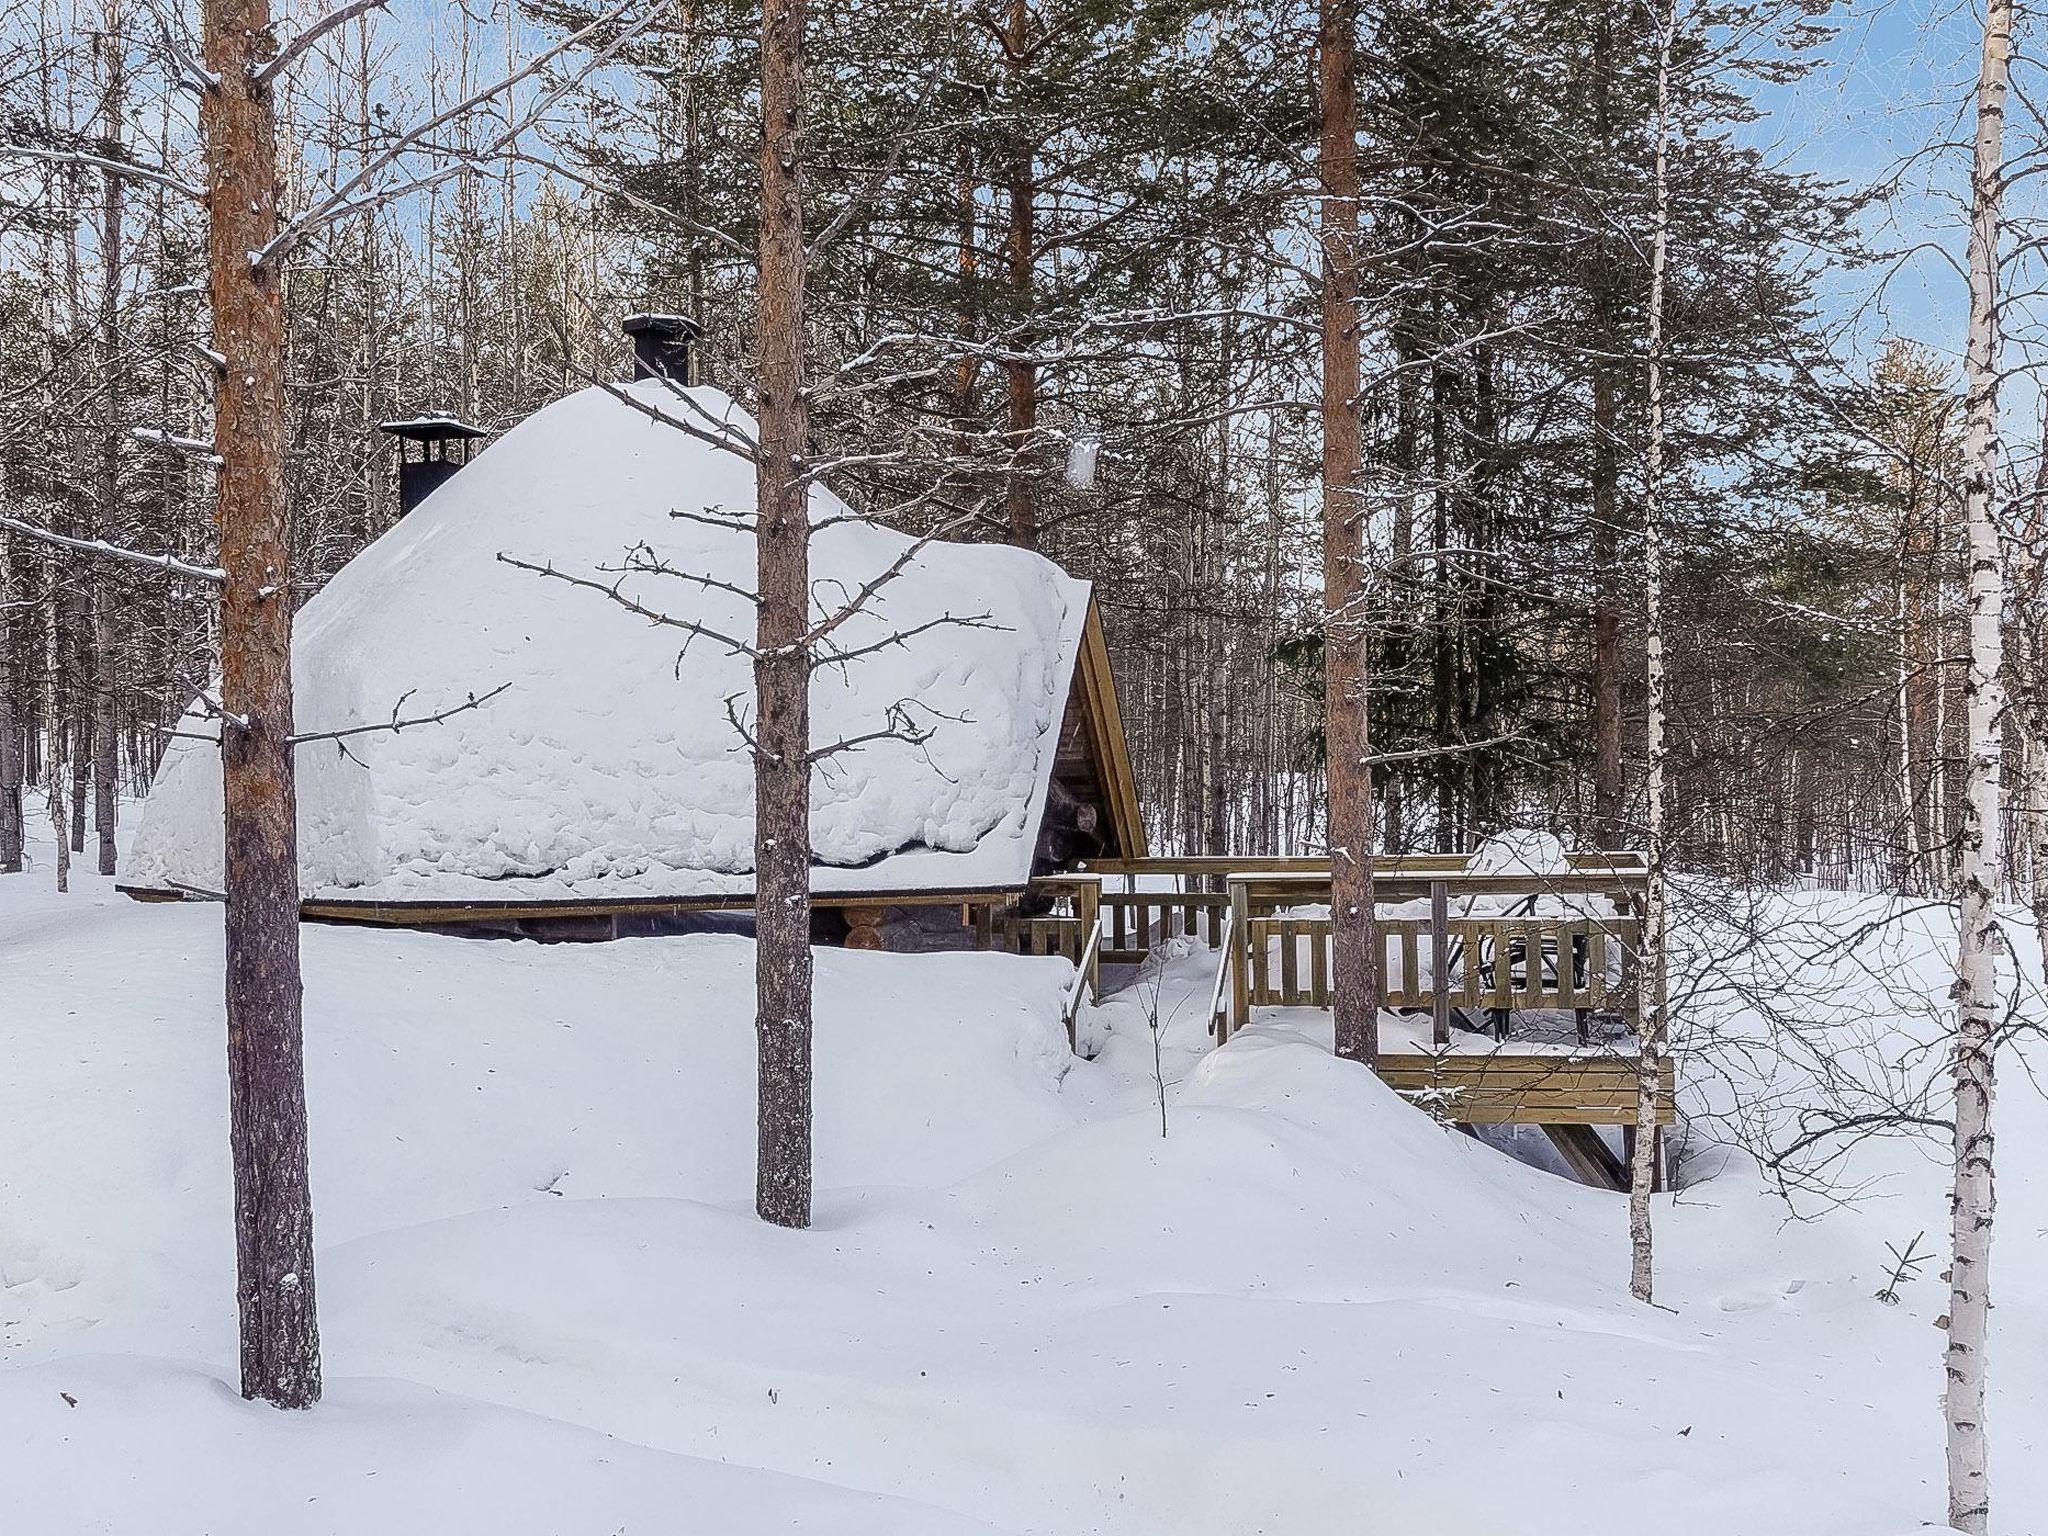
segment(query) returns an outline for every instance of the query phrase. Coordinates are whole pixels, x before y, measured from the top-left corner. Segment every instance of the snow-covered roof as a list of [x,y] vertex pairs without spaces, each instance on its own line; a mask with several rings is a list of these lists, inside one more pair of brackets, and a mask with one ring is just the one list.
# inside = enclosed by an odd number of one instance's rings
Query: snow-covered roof
[[[296,755],[302,892],[307,900],[498,904],[747,897],[753,884],[752,766],[725,702],[751,709],[751,664],[717,641],[648,622],[604,597],[501,561],[499,555],[605,581],[648,608],[750,639],[752,604],[733,592],[667,575],[612,575],[632,549],[708,579],[752,587],[752,534],[671,513],[748,515],[755,501],[752,464],[698,435],[754,425],[720,390],[653,381],[574,394],[517,426],[345,567],[299,614],[292,662],[298,731],[309,734],[437,713],[502,687],[504,691],[439,723],[301,744]],[[812,828],[820,893],[981,890],[1027,881],[1087,612],[1088,588],[1038,555],[1004,546],[931,543],[833,638],[847,651],[948,619],[843,666],[821,666],[812,687],[814,741],[822,745],[880,730],[899,704],[930,736],[922,745],[884,739],[823,760],[813,775]],[[217,892],[223,883],[219,750],[206,740],[175,739],[143,808],[129,867],[129,887]],[[907,536],[853,520],[830,491],[814,488],[812,574],[820,611],[835,608],[900,556]],[[196,706],[179,729],[207,735],[216,728]]]

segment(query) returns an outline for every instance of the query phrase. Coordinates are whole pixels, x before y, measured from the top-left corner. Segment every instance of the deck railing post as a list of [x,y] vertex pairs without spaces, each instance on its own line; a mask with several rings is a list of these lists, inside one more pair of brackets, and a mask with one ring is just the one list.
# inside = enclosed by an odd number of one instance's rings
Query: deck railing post
[[1443,881],[1430,882],[1432,1040],[1435,1045],[1444,1046],[1449,1044],[1451,975],[1448,929],[1448,892]]
[[1080,928],[1080,954],[1085,966],[1087,994],[1091,1002],[1099,1002],[1099,952],[1100,877],[1082,877],[1076,881],[1075,906]]
[[1228,1033],[1243,1028],[1249,1019],[1250,1001],[1249,997],[1251,932],[1248,887],[1244,879],[1234,876],[1228,881],[1231,913],[1229,940],[1234,949]]

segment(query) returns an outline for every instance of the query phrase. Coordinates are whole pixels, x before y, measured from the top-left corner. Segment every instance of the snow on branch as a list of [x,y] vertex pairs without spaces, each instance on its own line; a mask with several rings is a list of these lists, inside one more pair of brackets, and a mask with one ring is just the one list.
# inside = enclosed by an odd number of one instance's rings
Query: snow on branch
[[350,0],[317,20],[283,46],[270,62],[254,75],[252,83],[259,87],[267,86],[324,36],[359,16],[384,7],[389,0]]
[[137,180],[167,188],[199,202],[207,200],[204,189],[162,169],[79,151],[42,149],[16,144],[0,145],[0,153],[18,158],[96,170],[108,175]]
[[1370,768],[1397,763],[1439,758],[1459,754],[1481,751],[1522,742],[1528,739],[1522,733],[1514,732],[1479,740],[1384,753],[1374,754],[1361,760],[1361,766]]
[[[131,435],[138,440],[160,447],[188,454],[217,467],[223,462],[211,444],[202,440],[177,436],[164,429],[138,427],[131,429]],[[209,357],[221,359],[215,366],[224,366],[225,360],[220,354],[208,352]]]
[[196,565],[170,555],[153,555],[115,545],[101,539],[78,539],[0,513],[0,526],[52,545],[122,561],[207,582],[216,586],[226,586],[227,574],[222,568]]
[[[202,64],[198,44],[184,29],[183,15],[175,9],[168,15],[152,0],[145,0],[144,7],[156,25],[164,55],[170,62],[177,84],[201,97],[219,90],[220,77]],[[177,19],[179,35],[173,34],[172,17]]]

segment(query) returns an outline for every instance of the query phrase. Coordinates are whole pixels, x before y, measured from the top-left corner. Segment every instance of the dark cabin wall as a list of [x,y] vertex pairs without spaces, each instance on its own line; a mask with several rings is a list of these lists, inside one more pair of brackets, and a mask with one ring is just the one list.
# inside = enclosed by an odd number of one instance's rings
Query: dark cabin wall
[[1115,854],[1114,823],[1098,766],[1095,740],[1083,701],[1083,690],[1078,665],[1065,703],[1048,797],[1032,867],[1034,877],[1069,868],[1081,861]]

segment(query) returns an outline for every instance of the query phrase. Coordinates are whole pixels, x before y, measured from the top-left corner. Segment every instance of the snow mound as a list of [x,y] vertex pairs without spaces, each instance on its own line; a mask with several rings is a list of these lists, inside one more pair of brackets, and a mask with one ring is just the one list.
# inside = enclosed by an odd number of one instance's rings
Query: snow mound
[[[748,415],[720,391],[647,382],[613,391],[593,387],[550,406],[511,431],[340,572],[299,615],[292,660],[298,730],[311,734],[432,715],[504,689],[443,722],[301,745],[298,755],[301,885],[309,899],[523,901],[745,895],[752,889],[752,767],[728,708],[751,713],[751,663],[716,636],[752,641],[753,536],[716,523],[753,509],[753,466],[704,436],[754,430]],[[895,711],[928,740],[874,740],[821,761],[811,792],[818,889],[906,890],[1020,884],[1027,877],[1086,608],[1087,589],[1035,554],[999,546],[930,543],[830,638],[848,661],[819,668],[812,687],[813,737],[819,748],[884,731]],[[135,840],[129,883],[215,892],[223,885],[220,768],[211,742],[178,738],[167,752]],[[906,554],[908,536],[855,521],[831,492],[813,487],[813,591],[819,615],[834,611]],[[499,555],[590,580],[701,632],[649,621],[605,597],[499,560]],[[218,729],[196,705],[180,729],[205,737]]]

